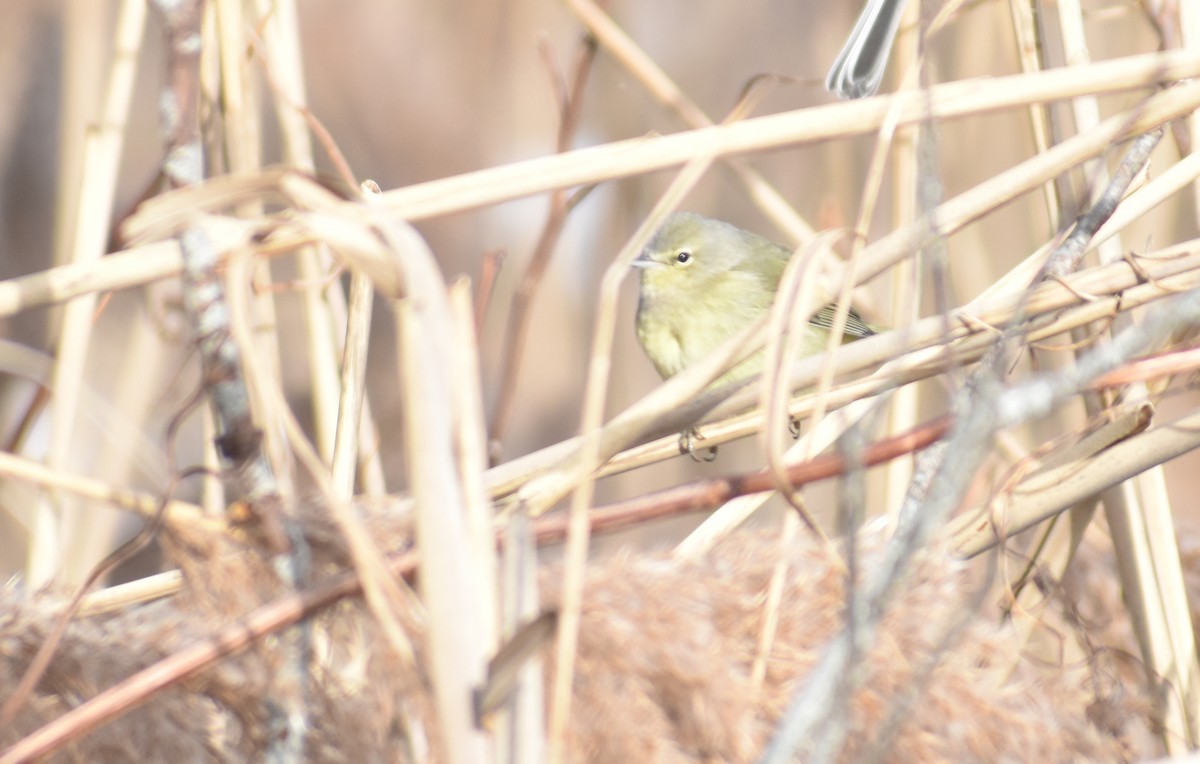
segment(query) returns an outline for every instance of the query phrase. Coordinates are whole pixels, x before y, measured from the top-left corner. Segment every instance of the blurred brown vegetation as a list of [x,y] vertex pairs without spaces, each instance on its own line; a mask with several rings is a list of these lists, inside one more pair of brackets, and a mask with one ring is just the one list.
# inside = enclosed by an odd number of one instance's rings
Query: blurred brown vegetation
[[[795,690],[820,656],[820,647],[843,625],[843,577],[821,550],[804,540],[785,551],[769,534],[735,535],[705,556],[684,563],[664,555],[616,555],[590,570],[577,668],[575,711],[568,731],[566,760],[582,762],[754,762]],[[1133,644],[1128,623],[1100,575],[1052,596],[1054,613],[1086,612],[1088,631],[1103,625],[1106,648],[1077,663],[1053,657],[1043,664],[1026,656],[1011,625],[971,616],[979,597],[964,564],[940,550],[930,550],[922,559],[884,626],[887,634],[860,662],[865,684],[854,696],[845,722],[852,735],[838,762],[1128,761],[1152,751],[1148,713],[1151,704],[1136,661],[1121,652]],[[366,608],[352,600],[329,610],[312,622],[314,639],[333,653],[306,696],[310,728],[307,761],[419,761],[427,751],[440,761],[434,698],[415,672],[377,645],[384,639]],[[220,663],[217,669],[168,692],[66,751],[58,760],[75,762],[128,760],[253,761],[268,755],[271,705],[286,690],[287,653],[272,643]],[[42,690],[12,727],[0,733],[1,745],[70,709],[72,694],[91,695],[194,641],[208,620],[236,615],[238,598],[199,593],[128,612],[74,623]],[[8,668],[20,654],[32,652],[61,603],[51,596],[30,602],[9,592],[0,596],[0,687],[16,683]],[[761,594],[781,560],[789,563],[785,608],[768,668],[760,681],[750,674],[761,626]],[[208,559],[201,572],[214,585],[271,578],[243,557],[227,556],[216,566]],[[1086,626],[1068,619],[1046,626],[1042,637],[1055,642]],[[558,600],[561,570],[553,565],[543,577],[548,602]],[[1103,549],[1089,544],[1081,559],[1085,568],[1106,564]],[[422,624],[409,625],[421,661],[429,648]],[[868,568],[878,550],[880,536],[870,532],[863,543]],[[319,564],[340,553],[326,541],[315,541]]]

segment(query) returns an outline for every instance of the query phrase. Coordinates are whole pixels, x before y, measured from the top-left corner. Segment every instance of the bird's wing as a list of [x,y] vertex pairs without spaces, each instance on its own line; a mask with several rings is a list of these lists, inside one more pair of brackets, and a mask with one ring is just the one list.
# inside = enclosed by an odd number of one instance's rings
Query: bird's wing
[[[877,333],[865,320],[856,309],[851,308],[848,315],[844,331],[845,336],[847,340],[857,339],[873,335]],[[809,319],[810,324],[827,329],[831,329],[837,305],[831,303],[820,310]]]

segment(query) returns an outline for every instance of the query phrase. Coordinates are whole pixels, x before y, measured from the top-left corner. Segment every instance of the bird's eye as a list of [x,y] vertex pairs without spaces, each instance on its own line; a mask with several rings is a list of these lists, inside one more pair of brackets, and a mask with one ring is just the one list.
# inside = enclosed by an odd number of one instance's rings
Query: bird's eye
[[682,264],[686,264],[691,261],[692,255],[688,250],[682,250],[677,253],[676,259],[678,263]]

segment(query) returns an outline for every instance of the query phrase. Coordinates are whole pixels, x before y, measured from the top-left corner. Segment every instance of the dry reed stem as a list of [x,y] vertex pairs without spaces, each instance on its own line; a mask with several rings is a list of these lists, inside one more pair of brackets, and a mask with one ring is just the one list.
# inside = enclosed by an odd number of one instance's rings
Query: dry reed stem
[[[1200,694],[1196,689],[1200,676],[1190,618],[1163,471],[1160,465],[1139,473],[1131,482],[1107,491],[1103,501],[1110,527],[1117,530],[1145,519],[1156,535],[1118,534],[1113,540],[1131,615],[1143,640],[1142,649],[1152,669],[1178,692],[1168,695],[1163,737],[1168,751],[1178,752],[1194,748],[1200,732]],[[1084,33],[1082,13],[1077,0],[1068,0],[1057,5],[1066,63],[1077,66],[1091,60]],[[1087,130],[1100,122],[1098,100],[1094,96],[1074,98],[1071,102],[1078,130]],[[1123,249],[1118,238],[1098,243],[1099,262],[1106,263],[1121,258]],[[1084,165],[1089,183],[1098,188],[1108,176],[1102,163],[1095,160]],[[1143,385],[1134,385],[1124,393],[1129,401],[1147,400]],[[1090,413],[1095,413],[1105,404],[1101,396],[1083,396]],[[1127,317],[1117,316],[1116,327],[1129,326]],[[1063,570],[1070,558],[1069,554],[1056,565]]]
[[[990,549],[1069,506],[1071,502],[1060,497],[1078,496],[1085,498],[1102,490],[1107,485],[1101,482],[1110,478],[1099,466],[1099,454],[1128,439],[1136,439],[1150,426],[1153,409],[1146,404],[1115,412],[1106,412],[1112,419],[1065,448],[1051,452],[1015,485],[1005,487],[1000,494],[989,498],[986,504],[965,510],[948,524],[947,531],[956,552],[966,557],[972,557]],[[1152,461],[1155,456],[1145,453],[1145,458]],[[1052,502],[1042,497],[1051,497],[1060,501]]]
[[337,423],[330,472],[334,492],[339,499],[347,502],[354,494],[356,469],[358,465],[358,446],[362,442],[360,425],[364,412],[366,371],[374,295],[372,283],[362,271],[354,271],[351,275],[343,358],[340,367],[340,392]]
[[[81,499],[109,505],[147,517],[153,516],[160,499],[150,494],[113,486],[97,479],[52,468],[29,459],[0,451],[0,473],[14,479],[53,490],[71,494]],[[224,527],[224,521],[207,518],[197,505],[173,499],[169,504],[164,517],[167,524],[190,525],[205,527],[210,530]]]
[[[93,122],[102,105],[103,90],[96,76],[112,63],[106,58],[105,39],[111,8],[93,2],[70,7],[62,18],[63,32],[62,79],[61,92],[56,95],[64,124],[79,126]],[[80,216],[79,201],[82,190],[83,152],[87,133],[83,130],[61,130],[55,146],[58,156],[56,182],[58,192],[55,197],[52,266],[69,264],[77,232],[76,226]]]
[[183,580],[180,570],[173,569],[122,584],[90,592],[81,601],[78,610],[78,618],[85,618],[110,613],[127,611],[131,607],[174,595],[183,589]]
[[[378,220],[376,227],[386,246],[387,261],[379,265],[392,269],[398,279],[387,292],[396,313],[397,352],[404,409],[404,432],[410,483],[415,502],[422,600],[428,613],[429,665],[438,711],[441,734],[448,761],[484,761],[487,739],[475,725],[471,701],[472,690],[484,681],[487,658],[496,648],[495,623],[482,620],[495,610],[483,603],[493,596],[476,574],[466,495],[471,484],[462,471],[465,466],[456,455],[456,420],[473,410],[454,412],[452,360],[442,351],[453,340],[454,321],[445,285],[427,246],[411,226]],[[409,295],[420,295],[420,299],[400,299]],[[475,433],[482,433],[482,425],[475,425]]]
[[[335,336],[342,328],[335,322],[334,314],[346,316],[345,297],[340,290],[325,287],[325,277],[330,258],[322,249],[305,247],[296,253],[298,276],[305,287],[301,290],[308,366],[315,438],[319,453],[326,465],[332,460],[338,420],[338,406],[341,396],[338,371],[341,353]],[[275,114],[278,120],[284,161],[288,166],[311,172],[316,169],[305,111],[307,100],[305,91],[303,57],[300,45],[297,8],[292,0],[259,0],[256,4],[260,18],[271,20],[262,28],[265,68],[270,74]],[[330,303],[337,303],[337,310],[331,309]]]
[[[1013,25],[1018,57],[1023,72],[1030,73],[1043,70],[1039,28],[1037,22],[1036,0],[1012,0],[1009,5],[1013,18]],[[1047,104],[1031,104],[1028,109],[1035,154],[1041,154],[1050,147],[1050,128]],[[1058,220],[1060,203],[1056,179],[1047,181],[1042,185],[1047,217],[1051,230],[1059,230]]]
[[[1178,14],[1180,46],[1192,50],[1200,50],[1200,7],[1193,3],[1178,3],[1175,10]],[[1194,155],[1200,144],[1200,119],[1193,115],[1187,119],[1187,136],[1189,136],[1191,150],[1189,157]],[[1197,217],[1200,217],[1200,193],[1193,193],[1193,203]]]
[[[217,35],[205,49],[212,52],[218,60],[219,74],[214,73],[216,86],[208,88],[208,92],[218,94],[223,132],[213,160],[222,163],[224,172],[242,174],[260,169],[262,165],[261,148],[261,134],[262,118],[250,66],[251,61],[245,54],[249,46],[245,31],[250,22],[245,16],[246,3],[237,0],[214,0],[212,6]],[[242,210],[250,216],[261,214],[261,208],[252,207]]]
[[1192,348],[1187,350],[1177,350],[1141,359],[1122,368],[1101,376],[1095,380],[1094,385],[1097,389],[1109,387],[1118,388],[1137,382],[1143,382],[1166,379],[1186,373],[1191,373],[1200,367],[1200,348]]
[[[723,133],[765,133],[764,118],[654,139],[636,139],[640,161],[625,160],[617,166],[608,155],[629,154],[627,141],[415,185],[383,194],[385,207],[411,221],[461,211],[486,203],[495,203],[564,186],[592,183],[681,163],[691,150],[733,151]],[[169,243],[157,243],[132,248],[87,267],[67,267],[0,282],[0,316],[84,294],[96,290],[125,288],[179,273],[178,250]],[[1141,119],[1133,124],[1119,116],[1103,124],[1126,129],[1103,131],[1072,147],[1048,160],[1042,157],[1023,164],[1011,178],[980,184],[972,196],[963,195],[937,212],[956,222],[949,231],[976,217],[1105,148],[1123,135],[1133,134],[1188,111],[1194,102],[1167,92],[1140,111]],[[288,171],[268,171],[255,178],[214,178],[192,193],[175,193],[149,201],[130,222],[132,229],[167,204],[176,209],[211,209],[276,188]],[[1110,92],[1105,86],[1118,90],[1172,75],[1200,75],[1200,54],[1173,62],[1144,56],[1087,66],[1092,92]],[[867,248],[865,278],[871,278],[901,258],[917,232],[904,227]],[[937,118],[977,113],[960,99],[934,89],[934,113]],[[876,97],[871,120],[863,125],[859,114],[844,115],[838,122],[853,122],[855,130],[875,129],[886,116],[890,99]],[[863,108],[862,102],[807,109],[783,115],[812,127],[822,123],[824,109]],[[288,250],[312,239],[283,229],[264,251]],[[1059,87],[1030,99],[1036,101],[1068,96],[1085,89]],[[677,141],[686,138],[687,146],[666,153],[644,144]],[[921,104],[905,102],[906,124],[922,119]],[[487,202],[457,194],[456,188],[486,194]],[[822,137],[845,135],[846,124],[840,124],[841,133],[831,127]],[[951,83],[953,88],[978,90],[968,83]],[[540,180],[537,188],[522,187],[530,179]],[[1092,68],[1098,68],[1102,77],[1092,78]],[[1045,76],[1062,77],[1061,70]]]
[[[537,549],[529,518],[521,513],[512,513],[503,527],[501,546],[501,560],[503,583],[503,632],[506,639],[512,638],[522,625],[539,617],[541,596],[539,591]],[[545,760],[545,714],[543,670],[544,661],[535,659],[528,662],[521,671],[506,722],[498,725],[498,750],[512,754],[507,758],[511,764]]]
[[[1200,75],[1200,53],[1174,51],[1111,60],[1089,66],[1040,73],[934,85],[927,93],[899,94],[809,108],[663,136],[630,139],[414,185],[384,193],[384,207],[409,220],[418,220],[493,204],[567,186],[583,185],[681,165],[697,154],[710,153],[719,156],[757,151],[876,132],[900,100],[900,125],[921,122],[931,112],[938,121],[1071,97],[1084,93],[1112,93]],[[1126,134],[1137,134],[1189,110],[1187,103],[1170,103],[1172,98],[1157,101],[1163,112],[1149,111],[1143,119],[1127,126]],[[1104,142],[1105,147],[1118,137],[1114,135]]]
[[[897,128],[893,141],[891,168],[893,201],[891,213],[892,228],[896,228],[916,220],[922,212],[917,196],[920,167],[919,149],[926,127],[910,125]],[[891,275],[891,313],[887,325],[894,330],[905,331],[919,317],[924,281],[920,276],[926,257],[925,253],[919,252],[895,266]],[[897,73],[915,71],[920,64],[921,43],[917,30],[921,10],[920,3],[908,3],[902,15],[892,54]],[[916,426],[918,414],[918,388],[913,385],[902,385],[892,393],[886,415],[885,433],[906,432]],[[911,460],[897,459],[888,463],[884,469],[880,514],[892,514],[898,510],[912,477]],[[914,82],[912,77],[898,74],[896,80],[902,83]]]
[[[114,35],[114,56],[104,82],[104,93],[97,128],[89,132],[84,140],[78,178],[72,180],[81,187],[69,248],[69,263],[84,263],[98,260],[106,249],[120,158],[146,16],[145,3],[138,0],[126,0],[121,6]],[[46,462],[52,470],[66,468],[71,457],[82,383],[96,302],[94,294],[87,294],[66,304],[57,340],[56,362],[50,386],[54,395],[52,428]],[[60,523],[64,509],[60,499],[52,496],[37,512],[35,526],[31,533],[26,576],[32,584],[39,585],[49,580],[61,563],[63,537]],[[75,72],[81,76],[93,77],[93,72]]]
[[475,603],[479,610],[478,620],[483,631],[480,638],[490,653],[494,653],[500,644],[501,608],[498,598],[498,577],[499,565],[495,535],[496,521],[493,504],[485,489],[483,475],[489,464],[484,405],[482,400],[478,342],[474,330],[470,280],[462,277],[449,286],[449,295],[452,323],[451,347],[452,395],[456,417],[455,447],[462,482],[468,552],[467,559],[472,567],[468,574],[475,588]]

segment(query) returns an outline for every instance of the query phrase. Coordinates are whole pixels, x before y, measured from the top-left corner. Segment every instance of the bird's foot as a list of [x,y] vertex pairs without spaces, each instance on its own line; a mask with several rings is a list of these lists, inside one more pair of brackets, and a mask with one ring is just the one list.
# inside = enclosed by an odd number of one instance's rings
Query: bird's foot
[[714,461],[717,456],[717,446],[712,446],[705,448],[697,448],[697,441],[701,441],[705,438],[696,427],[686,429],[680,436],[680,452],[688,454],[694,461],[708,463]]
[[788,430],[793,440],[798,440],[801,433],[801,419],[794,417],[789,417],[788,426]]

